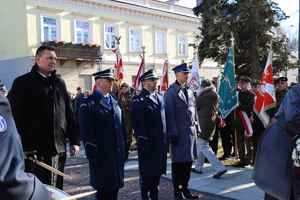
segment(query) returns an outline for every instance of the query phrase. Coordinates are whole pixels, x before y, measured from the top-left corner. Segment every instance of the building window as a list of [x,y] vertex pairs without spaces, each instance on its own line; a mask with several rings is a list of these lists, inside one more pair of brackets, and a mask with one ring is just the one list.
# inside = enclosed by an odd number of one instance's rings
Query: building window
[[58,30],[57,20],[54,18],[46,17],[42,17],[42,41],[54,41],[58,39],[57,36]]
[[155,32],[155,53],[158,54],[165,54],[166,52],[166,33],[162,31],[159,31]]
[[129,31],[129,52],[139,52],[141,49],[141,44],[142,46],[141,39],[141,31],[137,29],[130,28]]
[[89,22],[85,21],[77,20],[76,19],[74,24],[75,26],[74,30],[75,36],[75,43],[89,43],[90,35],[89,37],[90,30],[90,26]]
[[115,36],[117,36],[117,33],[116,26],[112,25],[105,25],[104,28],[104,39],[105,49],[112,49],[116,47],[116,43]]
[[178,52],[178,56],[187,56],[187,47],[188,49],[187,45],[188,47],[187,38],[185,36],[181,35],[179,37],[178,35],[178,39],[177,43],[178,41],[177,48]]

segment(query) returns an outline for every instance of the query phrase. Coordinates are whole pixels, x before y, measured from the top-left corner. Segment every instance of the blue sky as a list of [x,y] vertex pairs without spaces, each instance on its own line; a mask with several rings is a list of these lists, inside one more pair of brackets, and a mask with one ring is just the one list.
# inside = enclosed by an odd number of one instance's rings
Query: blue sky
[[297,35],[298,31],[298,27],[299,9],[299,0],[276,0],[277,4],[278,2],[280,6],[286,13],[286,14],[290,16],[290,18],[282,22],[282,26],[287,33],[289,34],[286,34],[290,37],[294,37]]

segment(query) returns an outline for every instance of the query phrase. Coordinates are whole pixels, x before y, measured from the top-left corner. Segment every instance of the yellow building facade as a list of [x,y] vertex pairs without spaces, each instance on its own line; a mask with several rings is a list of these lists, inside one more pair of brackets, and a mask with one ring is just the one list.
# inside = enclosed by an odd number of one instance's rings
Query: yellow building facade
[[[163,64],[167,58],[170,64],[170,68],[184,61],[191,62],[194,50],[188,45],[194,42],[195,35],[199,33],[200,19],[193,15],[192,9],[155,0],[36,0],[31,0],[19,1],[11,0],[11,4],[19,10],[9,14],[9,9],[4,12],[4,5],[0,10],[0,14],[5,13],[7,18],[14,20],[9,23],[3,22],[6,26],[0,28],[6,29],[7,36],[11,34],[8,30],[12,23],[18,24],[16,33],[10,36],[11,40],[15,39],[18,41],[11,41],[0,38],[0,52],[6,51],[0,59],[22,56],[33,56],[36,49],[42,42],[49,41],[61,41],[66,43],[94,45],[99,45],[103,54],[102,61],[102,68],[113,67],[116,59],[112,49],[116,47],[116,43],[113,36],[121,36],[120,51],[122,55],[124,66],[124,81],[131,84],[133,78],[137,72],[140,61],[141,47],[145,45],[145,52],[146,68],[155,68],[159,75],[162,70]],[[57,70],[65,80],[69,91],[74,92],[77,86],[81,86],[88,90],[91,86],[92,82],[91,74],[99,68],[98,64],[89,62],[82,62],[67,61],[63,62],[58,62]],[[209,77],[215,76],[215,66],[208,66],[200,70],[202,74]],[[171,81],[174,73],[170,70]],[[19,44],[23,48],[16,48]],[[9,44],[15,45],[9,48]]]

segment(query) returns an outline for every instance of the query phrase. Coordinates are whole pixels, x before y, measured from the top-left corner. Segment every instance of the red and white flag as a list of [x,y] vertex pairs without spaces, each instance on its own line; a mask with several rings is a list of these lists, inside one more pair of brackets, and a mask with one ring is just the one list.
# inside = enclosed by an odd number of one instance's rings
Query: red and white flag
[[145,63],[144,58],[145,57],[141,56],[141,62],[139,66],[137,74],[134,80],[133,88],[136,90],[141,91],[142,89],[142,85],[140,79],[141,75],[143,74],[144,68]]
[[168,64],[168,60],[166,60],[164,64],[163,69],[162,76],[160,80],[160,92],[166,92],[169,86],[168,75],[168,69],[169,65]]
[[188,79],[188,86],[197,94],[199,94],[201,89],[200,84],[201,86],[201,81],[199,69],[199,63],[198,56],[195,52],[192,62],[192,67],[191,72]]
[[244,135],[247,137],[252,137],[253,133],[253,129],[251,121],[249,117],[245,111],[239,110],[238,109],[237,113],[239,117],[240,118],[245,131],[244,130]]
[[113,52],[113,54],[114,52],[116,56],[115,71],[115,78],[118,80],[122,80],[124,76],[123,73],[123,67],[122,56],[120,52],[119,48],[116,48],[112,50]]
[[275,88],[273,80],[272,59],[272,51],[270,51],[268,57],[266,65],[260,81],[260,86],[258,90],[256,91],[256,95],[254,107],[254,111],[260,119],[264,125],[266,127],[267,127],[270,121],[270,117],[269,116],[266,112],[268,110],[275,107],[276,99],[275,92]]

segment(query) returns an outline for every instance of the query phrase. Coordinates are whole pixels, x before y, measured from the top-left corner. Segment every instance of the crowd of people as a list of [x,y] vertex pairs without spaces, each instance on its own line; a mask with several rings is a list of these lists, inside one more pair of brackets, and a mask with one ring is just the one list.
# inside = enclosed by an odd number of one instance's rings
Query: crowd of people
[[[159,186],[161,175],[166,173],[168,152],[171,160],[172,180],[175,200],[192,199],[198,199],[197,195],[192,194],[188,188],[191,172],[204,173],[203,166],[206,160],[210,162],[215,172],[212,178],[219,179],[227,172],[227,168],[222,161],[234,157],[239,161],[234,166],[242,167],[255,164],[258,145],[265,131],[265,127],[253,109],[256,91],[260,87],[259,82],[251,80],[248,76],[239,76],[238,81],[238,107],[225,119],[221,118],[219,113],[218,80],[201,80],[201,91],[196,93],[189,88],[187,83],[190,69],[185,62],[173,68],[176,79],[164,94],[158,91],[157,82],[159,78],[153,69],[145,71],[140,78],[142,91],[134,91],[128,84],[115,80],[114,70],[109,68],[93,74],[95,81],[95,89],[91,92],[83,92],[81,87],[77,87],[77,94],[72,98],[67,91],[64,81],[55,74],[56,56],[53,48],[46,46],[42,46],[37,49],[35,64],[30,72],[15,79],[11,88],[7,95],[12,111],[8,110],[8,102],[4,97],[7,91],[1,86],[0,109],[3,105],[7,106],[0,110],[0,134],[9,130],[14,133],[11,139],[18,143],[14,146],[6,144],[8,152],[0,154],[0,166],[4,165],[1,171],[1,176],[8,180],[0,178],[1,184],[10,181],[10,186],[0,188],[7,199],[22,199],[22,191],[28,195],[33,194],[30,199],[38,199],[41,194],[45,200],[49,198],[44,186],[28,187],[28,184],[39,184],[38,178],[45,184],[50,185],[63,189],[63,177],[36,165],[33,161],[37,160],[63,172],[66,159],[66,145],[69,141],[71,155],[79,154],[80,147],[80,140],[83,141],[85,152],[89,162],[90,178],[90,184],[97,190],[96,199],[101,200],[117,200],[119,189],[124,186],[124,165],[132,148],[133,139],[136,143],[139,167],[141,196],[142,200],[158,200]],[[289,90],[286,77],[281,77],[275,80],[276,94],[276,106],[267,112],[274,124],[284,111],[285,107],[280,105]],[[248,116],[253,128],[253,136],[245,134],[246,128],[241,115],[242,111]],[[9,154],[12,159],[2,164],[2,159]],[[224,155],[219,155],[219,145],[221,141]],[[267,193],[266,199],[277,199]],[[25,165],[25,171],[34,174],[37,178],[23,171]],[[17,128],[12,122],[12,114]],[[289,101],[285,99],[285,104],[289,105]],[[295,139],[300,133],[294,133]],[[5,172],[11,176],[3,176]],[[191,168],[194,162],[196,168]],[[20,141],[17,132],[21,137]]]

